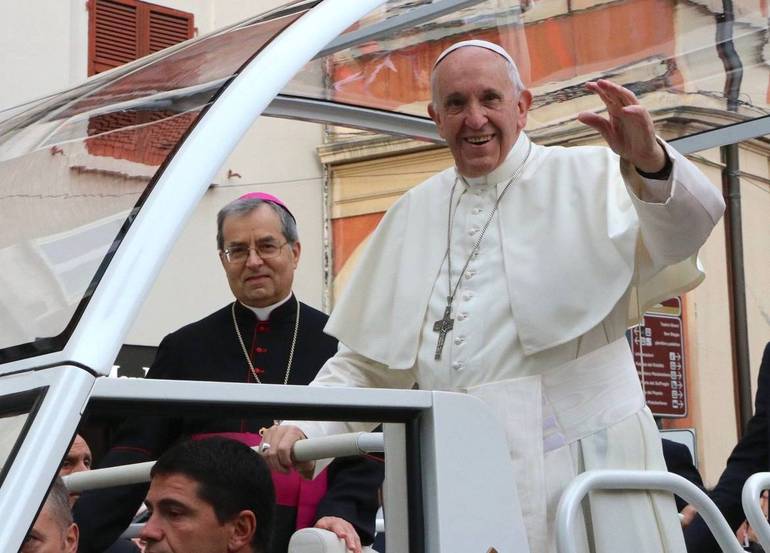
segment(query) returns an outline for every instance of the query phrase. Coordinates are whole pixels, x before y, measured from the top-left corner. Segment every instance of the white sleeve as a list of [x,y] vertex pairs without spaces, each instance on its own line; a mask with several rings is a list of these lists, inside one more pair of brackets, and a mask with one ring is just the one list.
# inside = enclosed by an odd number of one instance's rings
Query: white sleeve
[[648,259],[650,266],[642,272],[656,272],[666,266],[675,264],[695,254],[707,238],[724,211],[725,204],[720,192],[698,168],[669,145],[662,143],[674,164],[668,182],[642,178],[628,162],[621,162],[621,169],[632,201],[639,217],[642,243],[645,250],[642,257]]
[[[309,386],[376,388],[412,389],[416,381],[413,370],[402,370],[390,369],[385,365],[367,358],[351,350],[340,343],[337,354],[328,359]],[[304,421],[285,421],[281,424],[291,424],[299,427],[308,438],[351,432],[367,432],[378,426],[378,422]]]

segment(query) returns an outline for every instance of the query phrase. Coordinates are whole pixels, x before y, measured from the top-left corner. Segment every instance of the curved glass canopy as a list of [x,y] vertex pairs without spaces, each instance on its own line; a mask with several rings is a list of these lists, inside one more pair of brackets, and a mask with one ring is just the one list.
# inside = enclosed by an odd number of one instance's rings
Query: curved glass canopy
[[123,237],[144,203],[168,160],[215,98],[261,48],[318,2],[298,2],[224,30],[180,45],[98,77],[77,88],[6,113],[0,125],[0,218],[4,227],[0,240],[0,262],[5,269],[0,277],[0,363],[62,349]]
[[[532,90],[535,100],[529,114],[528,131],[546,134],[564,132],[564,126],[577,126],[576,116],[579,111],[604,109],[599,99],[585,90],[585,82],[607,77],[630,88],[658,119],[677,119],[680,125],[668,129],[670,139],[769,115],[770,111],[770,75],[764,53],[768,49],[767,8],[760,2],[682,2],[675,0],[582,1],[544,0],[513,2],[486,0],[395,33],[383,39],[367,41],[314,61],[308,72],[324,71],[324,87],[304,80],[302,74],[286,88],[287,93],[324,100],[393,111],[425,117],[430,95],[430,70],[439,52],[454,42],[475,37],[502,44],[516,60],[526,86]],[[392,18],[406,15],[412,2],[390,2],[382,9]]]
[[[592,133],[575,120],[579,111],[603,109],[600,100],[584,90],[586,81],[608,77],[630,88],[652,112],[667,139],[679,139],[708,131],[715,134],[728,127],[735,139],[721,135],[702,147],[767,134],[770,105],[770,74],[765,58],[768,37],[766,8],[762,2],[645,0],[598,1],[524,0],[520,3],[501,0],[389,0],[329,45],[293,79],[265,113],[439,140],[426,115],[432,64],[439,52],[455,41],[478,37],[500,43],[512,54],[535,97],[527,128],[535,140],[564,143]],[[235,78],[262,49],[320,1],[298,1],[217,32],[181,44],[89,80],[79,87],[0,113],[0,265],[0,364],[63,349],[127,231],[152,193],[160,175],[200,119]],[[342,134],[336,139],[355,140],[359,136]]]

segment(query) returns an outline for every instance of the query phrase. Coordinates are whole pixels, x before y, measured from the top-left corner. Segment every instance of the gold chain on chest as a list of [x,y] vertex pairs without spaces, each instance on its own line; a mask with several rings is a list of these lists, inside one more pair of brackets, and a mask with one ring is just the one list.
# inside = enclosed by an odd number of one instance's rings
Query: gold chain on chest
[[[295,295],[296,307],[296,314],[293,335],[283,383],[284,385],[288,383],[291,371],[295,349],[298,333],[300,314],[300,304]],[[231,306],[231,313],[235,332],[248,366],[257,383],[262,383],[254,367],[247,350],[238,325],[235,310],[235,301]]]

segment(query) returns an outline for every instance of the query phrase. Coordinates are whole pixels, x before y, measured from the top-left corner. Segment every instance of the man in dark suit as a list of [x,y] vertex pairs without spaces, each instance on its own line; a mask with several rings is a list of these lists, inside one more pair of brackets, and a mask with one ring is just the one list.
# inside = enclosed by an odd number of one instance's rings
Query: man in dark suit
[[[768,405],[770,401],[770,342],[765,348],[759,372],[757,392],[755,398],[755,412],[748,425],[745,433],[732,452],[716,487],[710,492],[710,496],[734,530],[738,528],[745,518],[741,502],[741,494],[744,483],[754,473],[770,470],[770,428],[768,424]],[[688,506],[684,512],[686,519],[692,521],[685,527],[685,538],[689,553],[705,553],[721,551],[702,518],[694,512],[693,508]]]
[[[312,380],[324,362],[336,352],[337,341],[322,332],[328,316],[300,302],[292,292],[293,276],[299,260],[301,248],[293,215],[277,197],[261,193],[247,194],[224,207],[218,215],[217,243],[221,261],[236,301],[198,321],[165,336],[147,378],[305,385]],[[339,458],[329,466],[327,474],[308,482],[296,474],[273,474],[276,489],[277,509],[272,552],[285,552],[293,530],[312,525],[335,532],[354,553],[373,541],[375,516],[378,505],[377,491],[383,480],[383,463],[364,458]],[[262,416],[245,419],[228,419],[207,413],[197,417],[172,418],[148,417],[128,422],[122,428],[101,466],[135,463],[155,459],[173,443],[184,438],[197,439],[212,435],[229,437],[255,447],[261,440],[259,429],[273,425],[273,417]],[[81,553],[100,553],[126,527],[147,491],[146,484],[84,493],[74,508],[81,530]]]
[[[693,458],[689,449],[686,445],[670,440],[662,438],[662,444],[663,454],[666,465],[668,471],[683,477],[697,486],[702,489],[704,488],[701,476],[693,462]],[[687,504],[681,497],[675,496],[677,510],[681,511]]]

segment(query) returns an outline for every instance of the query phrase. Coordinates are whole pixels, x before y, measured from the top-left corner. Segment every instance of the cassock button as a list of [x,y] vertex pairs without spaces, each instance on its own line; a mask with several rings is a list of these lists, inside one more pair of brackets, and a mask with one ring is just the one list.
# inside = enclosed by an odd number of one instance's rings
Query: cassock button
[[464,321],[468,317],[467,313],[463,313],[465,312],[458,314],[457,319],[457,320],[462,321]]
[[472,213],[475,215],[481,214],[482,213],[482,209],[477,207],[472,210]]
[[458,362],[454,362],[452,365],[452,368],[456,371],[462,371],[464,367],[462,363]]
[[471,236],[475,235],[480,229],[477,227],[471,227],[473,228],[469,229],[468,234]]
[[473,298],[473,293],[469,291],[467,291],[463,293],[463,300],[467,301]]
[[470,279],[475,275],[475,271],[470,270],[472,271],[467,271],[464,276],[464,277],[466,280]]
[[464,337],[457,336],[454,340],[455,345],[462,345],[464,342]]

